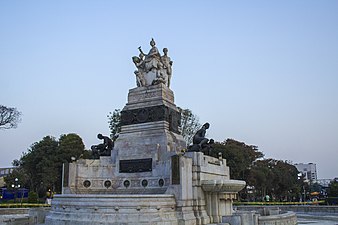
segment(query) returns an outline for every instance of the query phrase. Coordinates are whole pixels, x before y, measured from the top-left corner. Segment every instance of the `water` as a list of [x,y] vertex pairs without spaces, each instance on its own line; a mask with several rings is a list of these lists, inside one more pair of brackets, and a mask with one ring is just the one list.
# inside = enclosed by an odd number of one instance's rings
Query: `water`
[[298,224],[302,224],[317,225],[338,225],[338,221],[322,220],[312,219],[298,218]]

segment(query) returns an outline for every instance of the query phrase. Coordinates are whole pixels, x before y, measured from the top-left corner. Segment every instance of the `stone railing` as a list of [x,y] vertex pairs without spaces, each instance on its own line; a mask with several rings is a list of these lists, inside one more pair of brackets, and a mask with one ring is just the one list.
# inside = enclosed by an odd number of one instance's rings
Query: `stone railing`
[[226,222],[235,225],[245,224],[248,225],[297,225],[297,218],[296,213],[290,211],[286,211],[282,210],[278,207],[266,207],[262,206],[254,207],[256,206],[245,207],[237,206],[235,211],[232,216],[228,217],[223,217],[222,222]]
[[258,225],[292,225],[297,224],[297,217],[295,213],[293,212],[287,212],[276,215],[264,216],[259,216],[258,219]]
[[37,208],[0,208],[0,224],[7,225],[24,225],[31,224],[29,225],[39,224],[43,224],[45,220],[46,214],[49,212],[50,208],[48,207],[41,207]]

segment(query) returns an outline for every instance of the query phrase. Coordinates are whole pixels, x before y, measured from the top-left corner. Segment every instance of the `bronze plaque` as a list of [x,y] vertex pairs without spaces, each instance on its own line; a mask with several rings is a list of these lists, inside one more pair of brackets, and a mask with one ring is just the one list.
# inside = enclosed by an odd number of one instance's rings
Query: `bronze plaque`
[[64,163],[63,166],[64,164],[63,175],[63,187],[68,187],[69,185],[69,163]]
[[120,160],[119,163],[119,172],[122,173],[131,173],[144,172],[148,172],[152,171],[152,158],[145,158],[147,159],[142,159],[124,160]]
[[173,186],[175,184],[180,184],[180,171],[179,156],[177,155],[175,155],[171,157],[172,174],[172,182]]

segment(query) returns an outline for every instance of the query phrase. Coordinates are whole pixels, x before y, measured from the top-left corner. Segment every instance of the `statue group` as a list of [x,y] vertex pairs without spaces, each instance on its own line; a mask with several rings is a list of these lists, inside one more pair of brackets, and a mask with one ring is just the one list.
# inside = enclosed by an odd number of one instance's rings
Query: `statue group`
[[150,42],[151,49],[147,55],[142,51],[141,47],[138,48],[140,53],[139,56],[133,56],[132,59],[137,69],[134,73],[135,73],[136,77],[136,82],[138,87],[141,87],[153,85],[161,83],[165,84],[168,87],[170,87],[170,83],[172,72],[172,65],[173,63],[168,55],[168,49],[166,48],[163,49],[163,55],[161,56],[156,46],[154,39],[153,38]]

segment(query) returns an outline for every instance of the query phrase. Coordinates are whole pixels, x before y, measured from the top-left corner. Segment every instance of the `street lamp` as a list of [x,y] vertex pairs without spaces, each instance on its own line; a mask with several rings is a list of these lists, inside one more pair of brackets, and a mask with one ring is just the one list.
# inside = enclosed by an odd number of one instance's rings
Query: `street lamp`
[[[303,172],[302,174],[301,172],[297,174],[298,180],[300,181],[302,190],[301,189],[300,196],[300,202],[303,202],[301,201],[305,202],[305,197],[306,199],[305,192],[305,188],[303,178],[304,177]],[[301,193],[303,190],[303,200],[302,197],[302,193]]]
[[15,191],[14,194],[14,202],[16,202],[17,191],[21,186],[19,183],[19,179],[17,178],[14,179],[14,184],[11,185],[11,186],[14,190]]

